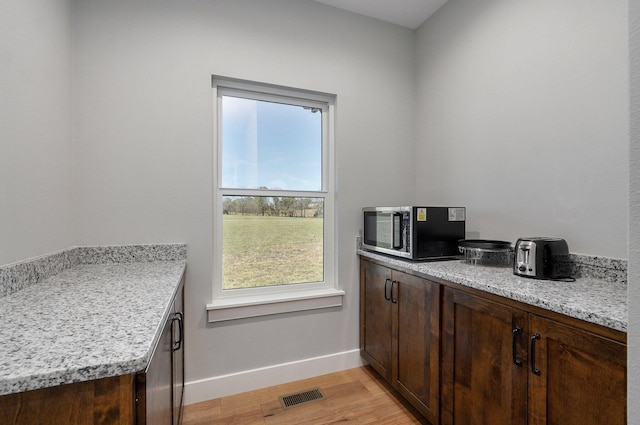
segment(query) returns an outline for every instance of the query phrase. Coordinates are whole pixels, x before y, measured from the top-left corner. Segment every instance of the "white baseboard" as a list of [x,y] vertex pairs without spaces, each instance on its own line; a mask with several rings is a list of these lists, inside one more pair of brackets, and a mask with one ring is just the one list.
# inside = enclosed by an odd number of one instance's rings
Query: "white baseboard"
[[255,369],[246,371],[188,382],[185,384],[184,405],[191,404],[235,394],[326,374],[362,366],[367,363],[360,357],[360,351],[357,349],[348,351]]

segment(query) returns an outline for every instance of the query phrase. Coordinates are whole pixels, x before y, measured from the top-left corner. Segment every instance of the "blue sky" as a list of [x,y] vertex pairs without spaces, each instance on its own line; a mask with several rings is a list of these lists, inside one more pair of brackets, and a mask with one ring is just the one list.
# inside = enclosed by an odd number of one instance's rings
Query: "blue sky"
[[304,107],[223,96],[222,149],[222,187],[253,189],[265,186],[271,189],[313,191],[322,189],[321,138],[322,125],[320,112],[314,113]]

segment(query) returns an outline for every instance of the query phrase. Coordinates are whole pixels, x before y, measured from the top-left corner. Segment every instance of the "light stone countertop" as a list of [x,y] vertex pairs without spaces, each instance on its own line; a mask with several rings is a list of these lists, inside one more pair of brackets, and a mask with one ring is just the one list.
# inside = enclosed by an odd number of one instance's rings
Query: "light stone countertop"
[[186,267],[186,259],[169,261],[153,261],[98,264],[76,264],[54,275],[0,298],[0,395],[8,394],[64,384],[139,372],[145,369],[168,316],[172,300],[178,288]]
[[492,267],[469,264],[459,260],[424,262],[414,262],[362,250],[357,250],[358,255],[378,260],[394,268],[416,271],[427,278],[431,276],[528,304],[607,327],[618,331],[627,332],[627,284],[623,282],[615,282],[589,277],[580,277],[573,282],[531,279],[514,275],[510,267]]

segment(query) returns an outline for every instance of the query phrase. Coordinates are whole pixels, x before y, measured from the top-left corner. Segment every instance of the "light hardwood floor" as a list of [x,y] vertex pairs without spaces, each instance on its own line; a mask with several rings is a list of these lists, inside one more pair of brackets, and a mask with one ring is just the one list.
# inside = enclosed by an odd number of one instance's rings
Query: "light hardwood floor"
[[[227,424],[258,425],[314,425],[344,423],[355,424],[387,424],[392,425],[429,424],[418,412],[405,401],[369,367],[367,366],[240,394],[189,405],[184,407],[183,425]],[[319,387],[326,398],[286,409],[281,408],[279,397]]]

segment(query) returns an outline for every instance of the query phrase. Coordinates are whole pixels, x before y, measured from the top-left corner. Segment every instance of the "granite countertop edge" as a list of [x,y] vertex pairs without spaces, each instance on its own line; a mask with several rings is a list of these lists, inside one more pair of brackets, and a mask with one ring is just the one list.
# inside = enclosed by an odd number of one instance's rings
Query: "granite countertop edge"
[[1,297],[0,312],[4,318],[0,333],[0,396],[55,386],[140,372],[145,370],[159,339],[169,314],[171,305],[186,270],[186,244],[173,244],[160,246],[112,247],[91,247],[84,249],[73,248],[69,251],[79,258],[28,284],[19,284],[19,288]]
[[532,279],[513,275],[510,267],[493,267],[468,264],[460,260],[454,260],[426,262],[414,262],[358,249],[358,255],[380,261],[396,268],[414,271],[427,278],[431,277],[441,279],[551,311],[627,333],[627,317],[626,282],[612,282],[590,277],[580,277],[574,282],[568,282]]

